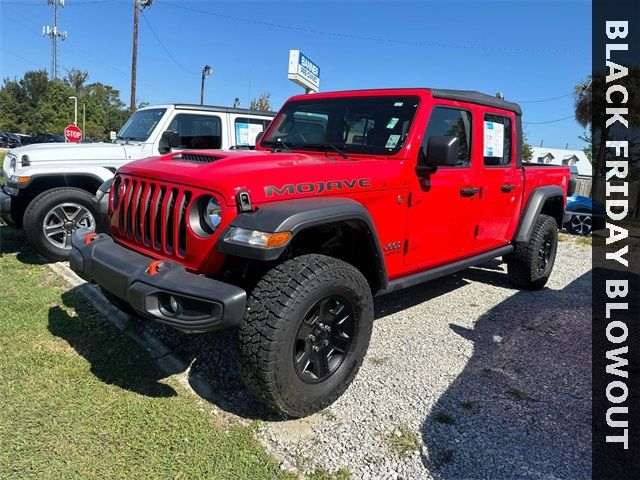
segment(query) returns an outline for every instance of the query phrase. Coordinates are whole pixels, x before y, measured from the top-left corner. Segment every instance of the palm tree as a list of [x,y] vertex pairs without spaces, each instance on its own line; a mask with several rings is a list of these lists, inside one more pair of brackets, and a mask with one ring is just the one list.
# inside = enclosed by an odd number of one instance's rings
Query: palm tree
[[574,98],[575,117],[578,124],[584,128],[590,127],[592,119],[592,113],[591,109],[592,101],[592,77],[590,74],[586,79],[579,82],[574,88],[573,94]]

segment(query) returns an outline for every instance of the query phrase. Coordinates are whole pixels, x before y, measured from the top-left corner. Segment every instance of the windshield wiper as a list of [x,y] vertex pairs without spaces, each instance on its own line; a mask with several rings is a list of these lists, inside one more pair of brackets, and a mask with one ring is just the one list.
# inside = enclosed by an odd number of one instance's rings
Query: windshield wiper
[[329,143],[325,143],[323,146],[324,148],[328,147],[332,149],[345,159],[349,159],[348,155],[341,149],[334,145]]
[[324,143],[322,144],[304,144],[303,146],[304,148],[319,149],[323,149],[325,150],[329,148],[333,150],[337,153],[343,158],[345,159],[349,159],[349,156],[341,149],[333,144],[329,143]]

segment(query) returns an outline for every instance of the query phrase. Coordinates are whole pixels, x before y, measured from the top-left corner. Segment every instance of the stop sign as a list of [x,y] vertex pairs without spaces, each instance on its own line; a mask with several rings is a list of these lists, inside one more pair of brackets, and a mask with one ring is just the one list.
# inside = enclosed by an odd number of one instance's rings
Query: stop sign
[[64,133],[65,139],[69,142],[77,142],[75,143],[82,142],[83,134],[80,128],[75,125],[69,125],[65,128]]

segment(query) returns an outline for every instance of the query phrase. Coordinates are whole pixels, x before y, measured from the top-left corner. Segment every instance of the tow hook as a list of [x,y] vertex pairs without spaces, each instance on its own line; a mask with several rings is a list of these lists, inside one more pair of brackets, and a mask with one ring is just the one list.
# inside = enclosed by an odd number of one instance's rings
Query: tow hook
[[150,263],[147,269],[147,273],[151,276],[152,276],[156,275],[159,271],[161,266],[163,265],[163,261],[161,260],[157,260]]

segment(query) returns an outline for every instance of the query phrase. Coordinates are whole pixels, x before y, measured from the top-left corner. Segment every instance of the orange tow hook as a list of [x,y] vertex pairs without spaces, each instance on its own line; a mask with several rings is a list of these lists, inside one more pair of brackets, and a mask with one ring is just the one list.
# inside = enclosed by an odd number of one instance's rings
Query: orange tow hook
[[97,234],[95,233],[91,233],[87,234],[84,240],[84,244],[87,245],[93,241]]
[[147,270],[147,273],[152,276],[157,274],[163,262],[162,260],[157,260],[150,263]]

